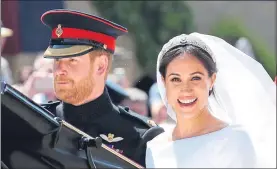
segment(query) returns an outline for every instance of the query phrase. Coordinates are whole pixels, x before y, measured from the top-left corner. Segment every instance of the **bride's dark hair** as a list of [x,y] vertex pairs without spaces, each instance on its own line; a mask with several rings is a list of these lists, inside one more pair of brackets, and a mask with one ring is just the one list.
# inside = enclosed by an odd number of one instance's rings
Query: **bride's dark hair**
[[216,74],[217,70],[216,64],[213,60],[209,53],[202,49],[202,48],[189,44],[185,45],[183,45],[177,46],[167,51],[161,59],[159,67],[159,71],[163,77],[164,78],[165,78],[167,67],[170,62],[177,57],[182,55],[185,53],[195,56],[204,66],[208,72],[209,77],[211,77],[215,72]]

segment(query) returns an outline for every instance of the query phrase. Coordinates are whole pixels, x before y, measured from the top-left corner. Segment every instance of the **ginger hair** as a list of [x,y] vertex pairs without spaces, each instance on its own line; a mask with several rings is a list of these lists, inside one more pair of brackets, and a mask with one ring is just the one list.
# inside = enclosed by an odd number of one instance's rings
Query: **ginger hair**
[[103,49],[98,49],[91,51],[89,54],[91,63],[93,63],[95,58],[100,56],[102,55],[106,55],[108,58],[108,65],[105,75],[105,80],[107,80],[108,74],[112,66],[112,58],[113,54],[112,53],[107,51]]

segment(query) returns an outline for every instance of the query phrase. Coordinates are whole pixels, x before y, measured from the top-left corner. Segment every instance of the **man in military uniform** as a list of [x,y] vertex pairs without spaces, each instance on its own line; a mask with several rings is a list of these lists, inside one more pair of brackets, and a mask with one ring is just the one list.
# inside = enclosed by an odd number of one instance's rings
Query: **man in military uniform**
[[52,35],[50,44],[44,54],[44,58],[55,59],[53,72],[54,78],[54,88],[56,97],[63,102],[53,102],[42,106],[71,124],[94,137],[101,137],[104,143],[127,157],[144,166],[145,166],[145,159],[146,143],[165,130],[157,126],[151,121],[144,117],[130,111],[128,108],[118,107],[113,104],[110,98],[105,84],[115,48],[116,37],[127,33],[127,29],[119,25],[102,18],[76,11],[66,10],[50,10],[42,15],[41,21],[52,30]]

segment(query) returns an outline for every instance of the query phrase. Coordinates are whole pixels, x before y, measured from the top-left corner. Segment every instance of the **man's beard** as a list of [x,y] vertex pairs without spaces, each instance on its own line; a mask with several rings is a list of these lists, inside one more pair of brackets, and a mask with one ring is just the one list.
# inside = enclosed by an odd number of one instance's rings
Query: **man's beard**
[[[73,104],[77,104],[82,102],[89,97],[93,90],[93,81],[91,73],[86,77],[84,78],[80,81],[76,83],[74,80],[66,78],[61,77],[57,77],[55,78],[54,87],[56,95],[57,98],[67,103]],[[63,88],[56,84],[56,81],[64,81],[69,82],[70,86],[71,87]]]

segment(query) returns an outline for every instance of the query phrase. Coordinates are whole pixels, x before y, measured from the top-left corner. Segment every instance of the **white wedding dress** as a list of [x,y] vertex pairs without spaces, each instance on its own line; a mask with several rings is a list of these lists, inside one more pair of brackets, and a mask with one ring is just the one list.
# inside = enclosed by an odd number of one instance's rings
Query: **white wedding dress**
[[166,132],[161,134],[155,138],[147,144],[146,157],[146,167],[149,168],[255,168],[256,155],[253,146],[249,137],[243,129],[239,126],[229,126],[220,130],[210,133],[203,135],[179,140],[175,141],[169,141],[171,137],[171,132]]

